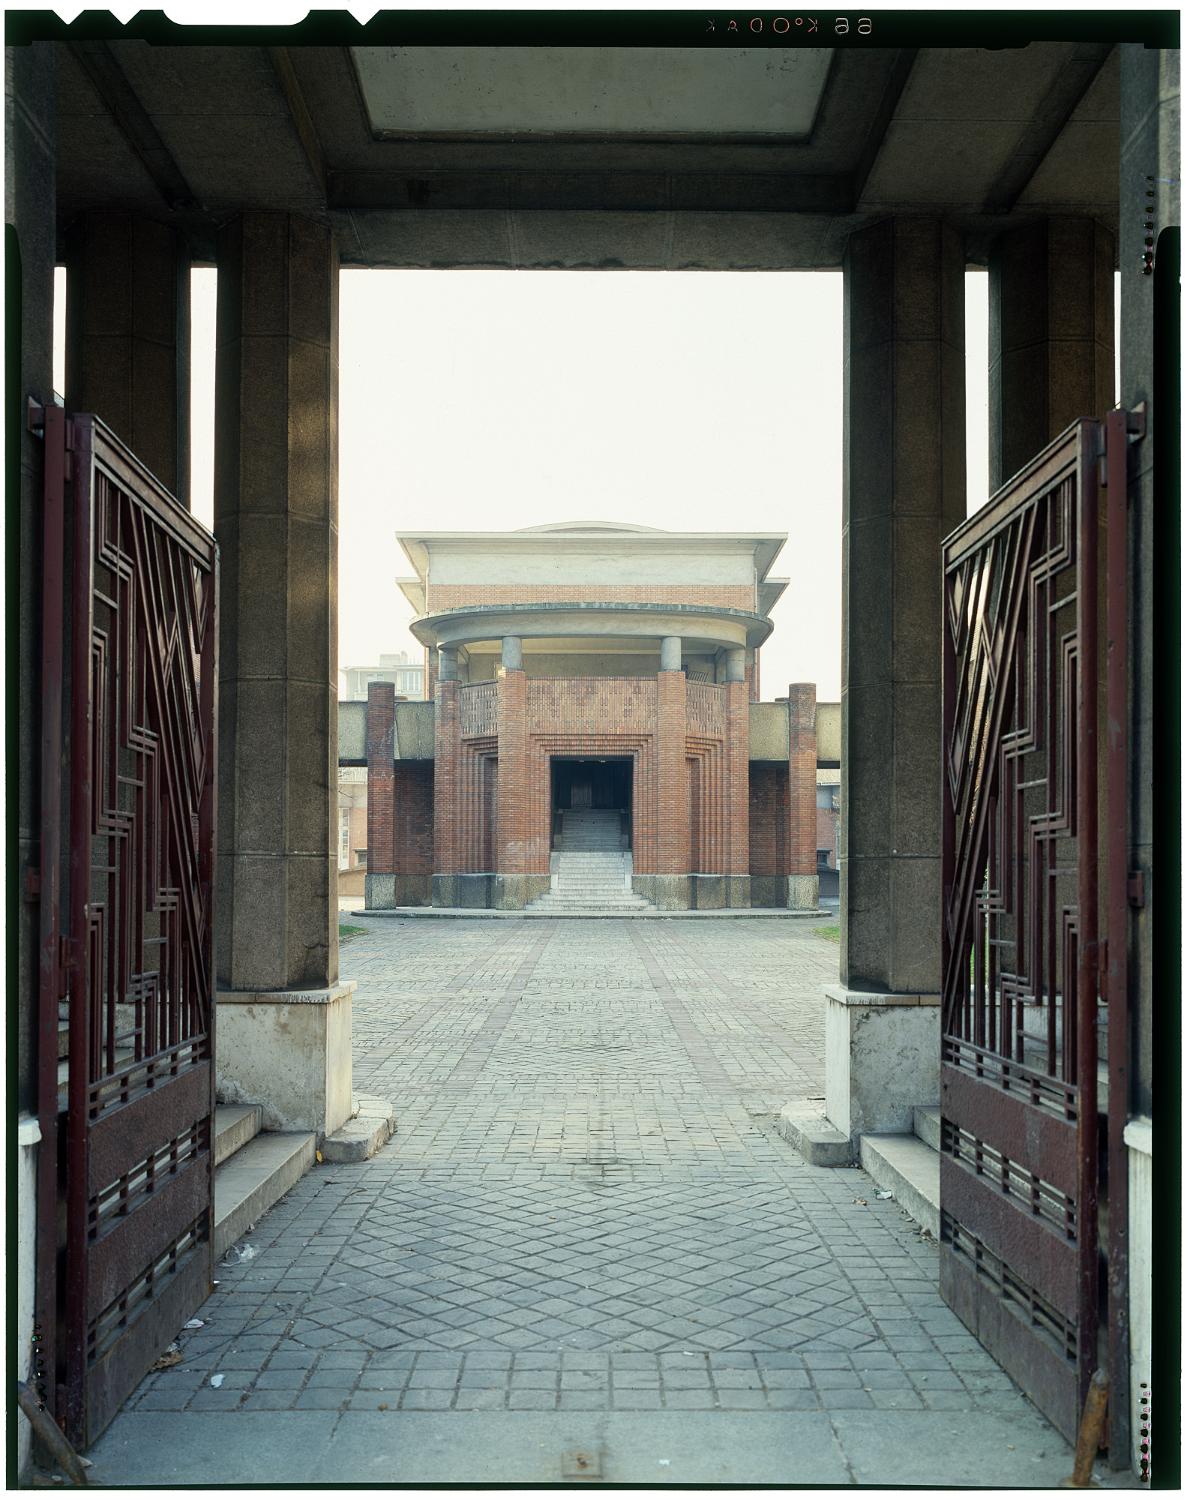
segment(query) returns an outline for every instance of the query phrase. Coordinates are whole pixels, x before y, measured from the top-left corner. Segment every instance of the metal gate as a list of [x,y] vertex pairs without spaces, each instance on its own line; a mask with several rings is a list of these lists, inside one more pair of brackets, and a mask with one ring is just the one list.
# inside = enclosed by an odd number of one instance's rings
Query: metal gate
[[[40,1100],[45,1160],[39,1195],[39,1324],[43,1332],[44,1387],[60,1423],[77,1447],[91,1444],[210,1288],[212,1266],[213,982],[217,554],[214,540],[97,419],[48,408],[42,413],[45,441],[44,694],[41,1016]],[[56,1062],[61,1012],[68,1024],[65,1067]]]
[[[1112,1103],[1122,1140],[1101,1185],[1099,1072],[1108,1030],[1101,997],[1100,886],[1100,473],[1110,480],[1105,507],[1108,537],[1119,537],[1123,514],[1127,414],[1114,412],[1107,422],[1077,421],[943,543],[944,583],[943,734],[943,967],[941,1089],[941,1287],[945,1299],[1067,1439],[1073,1440],[1088,1382],[1097,1366],[1111,1367],[1114,1403],[1124,1396],[1118,1285],[1112,1295],[1110,1347],[1101,1352],[1100,1194],[1110,1188],[1113,1243],[1122,1245],[1128,1192],[1121,1176],[1125,1071],[1114,1070]],[[1118,685],[1124,670],[1122,577],[1108,576],[1109,678]],[[1119,724],[1105,757],[1110,806],[1115,808],[1125,765]],[[1105,890],[1109,923],[1117,923],[1125,892]],[[1123,1036],[1123,989],[1113,997],[1112,1036]],[[1125,560],[1108,547],[1114,575]]]

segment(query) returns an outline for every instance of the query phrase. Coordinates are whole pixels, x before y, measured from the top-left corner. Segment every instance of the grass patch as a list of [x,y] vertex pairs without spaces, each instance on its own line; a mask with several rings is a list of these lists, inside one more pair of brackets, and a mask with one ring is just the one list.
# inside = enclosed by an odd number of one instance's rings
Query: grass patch
[[840,942],[840,928],[839,924],[829,924],[813,928],[812,931],[819,937],[837,944]]
[[340,940],[347,939],[356,935],[363,933],[367,930],[362,927],[348,924],[340,923],[338,928]]

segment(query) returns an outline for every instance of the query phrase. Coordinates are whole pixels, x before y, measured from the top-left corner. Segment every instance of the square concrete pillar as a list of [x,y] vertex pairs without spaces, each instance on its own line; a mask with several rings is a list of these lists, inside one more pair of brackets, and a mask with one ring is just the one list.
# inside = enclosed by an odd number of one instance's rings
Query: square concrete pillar
[[964,255],[959,234],[938,220],[898,218],[852,234],[845,254],[844,619],[842,708],[841,981],[854,990],[936,994],[940,985],[941,712],[942,538],[965,516]]
[[787,863],[786,882],[786,904],[790,909],[813,910],[818,909],[816,684],[791,684],[788,691],[789,740],[788,763],[788,833],[785,842]]
[[190,257],[188,247],[173,228],[129,213],[104,209],[83,213],[66,235],[67,301],[66,408],[98,415],[183,504],[190,504]]
[[749,710],[748,685],[742,676],[742,662],[740,676],[729,676],[724,688],[726,699],[726,786],[721,790],[727,801],[724,821],[728,834],[724,878],[723,905],[727,907],[751,906],[751,886],[749,840]]
[[901,1131],[910,1127],[913,1104],[931,1105],[938,1097],[941,904],[940,888],[942,539],[965,515],[964,253],[958,233],[937,219],[898,218],[852,234],[845,255],[844,618],[841,763],[843,818],[840,867],[841,985],[828,990],[826,1089],[829,1122],[855,1143],[860,1131]]
[[528,680],[521,665],[521,644],[518,638],[505,636],[502,646],[502,661],[497,689],[498,770],[496,784],[495,874],[490,883],[490,904],[499,909],[518,910],[550,889],[548,821],[540,820],[541,804],[530,781],[532,772],[528,726]]
[[655,835],[652,870],[634,873],[633,888],[663,910],[688,909],[691,899],[689,862],[690,826],[690,792],[686,756],[687,712],[686,676],[680,669],[666,669],[658,672],[654,768],[655,775],[652,823]]
[[367,868],[365,878],[365,908],[370,909],[392,909],[396,906],[395,893],[395,692],[392,683],[374,682],[368,684],[366,729],[367,777]]
[[337,795],[337,360],[338,254],[329,228],[287,214],[249,213],[234,220],[220,233],[216,379],[215,527],[221,550],[219,880],[216,941],[217,986],[224,992],[324,991],[338,982],[336,819]]
[[1114,237],[1109,229],[1090,218],[1046,218],[1002,234],[992,242],[989,255],[989,481],[993,493],[1075,419],[1102,415],[1114,405]]

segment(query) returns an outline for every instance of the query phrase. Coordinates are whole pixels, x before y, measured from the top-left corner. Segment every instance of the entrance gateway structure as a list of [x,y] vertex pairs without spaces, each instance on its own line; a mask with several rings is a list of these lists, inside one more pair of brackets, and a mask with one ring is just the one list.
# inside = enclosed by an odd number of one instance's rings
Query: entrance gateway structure
[[[417,575],[400,586],[419,614],[411,629],[427,650],[431,703],[402,705],[399,724],[391,684],[372,683],[366,711],[369,816],[366,903],[371,910],[410,905],[550,910],[763,907],[816,908],[816,709],[813,685],[794,685],[785,702],[758,703],[759,647],[772,631],[769,613],[788,582],[769,575],[785,536],[670,532],[632,525],[576,523],[498,532],[405,534],[400,539]],[[837,743],[837,705],[828,705],[823,734]]]
[[[614,41],[588,16],[533,18],[529,46],[502,52],[499,19],[382,16],[333,37],[282,30],[219,46],[163,19],[12,13],[6,79],[6,192],[19,533],[16,940],[20,1361],[54,1418],[91,1442],[209,1273],[214,1239],[210,1078],[217,1045],[263,1064],[250,1101],[281,1117],[282,1061],[268,1040],[299,1018],[327,1039],[302,1090],[310,1135],[329,1134],[347,1101],[350,981],[340,982],[335,895],[339,267],[843,271],[844,388],[841,955],[827,1072],[828,1113],[851,1133],[854,1099],[895,1102],[863,1044],[875,1012],[942,1094],[944,1293],[1067,1433],[1098,1361],[1109,1369],[1112,1462],[1143,1461],[1153,1244],[1152,1141],[1164,1128],[1152,1060],[1177,1054],[1163,1033],[1177,988],[1153,933],[1177,931],[1175,838],[1154,839],[1153,786],[1177,794],[1158,715],[1176,715],[1177,674],[1154,662],[1177,554],[1175,358],[1180,174],[1177,21],[1136,12],[994,17],[980,47],[946,17],[871,17],[871,32],[743,40],[678,13],[616,16]],[[202,650],[215,555],[188,516],[188,265],[219,268],[214,459],[218,590],[216,652]],[[994,508],[964,532],[964,272],[989,273],[989,418]],[[65,420],[51,416],[54,264],[68,269]],[[497,708],[498,782],[528,776],[527,747],[504,742]],[[503,688],[528,691],[524,636],[510,626]],[[677,765],[689,705],[672,708],[670,795],[689,796]],[[1112,278],[1120,271],[1120,413],[1114,416]],[[661,703],[698,685],[667,668],[654,678]],[[1021,923],[1020,893],[1045,892],[1045,923]],[[186,1005],[182,974],[204,993]]]

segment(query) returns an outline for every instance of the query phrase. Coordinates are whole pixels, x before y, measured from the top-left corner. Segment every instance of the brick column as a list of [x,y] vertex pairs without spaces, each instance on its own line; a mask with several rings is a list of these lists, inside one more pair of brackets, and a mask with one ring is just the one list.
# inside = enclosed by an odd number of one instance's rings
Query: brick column
[[[496,871],[491,905],[501,909],[517,910],[549,888],[549,852],[543,852],[535,812],[540,800],[532,795],[529,755],[527,677],[521,666],[502,665],[498,682],[498,771],[496,791]],[[513,646],[506,640],[502,654],[503,663],[521,662],[520,641]]]
[[818,907],[816,774],[817,768],[816,723],[816,686],[812,684],[794,684],[789,686],[788,835],[786,840],[787,882],[786,904],[790,909],[810,910]]
[[188,505],[190,402],[189,359],[190,255],[181,238],[171,227],[123,212],[104,210],[81,214],[66,236],[67,296],[67,408],[97,414],[175,496]]
[[434,870],[431,879],[431,905],[453,907],[459,905],[457,842],[458,796],[461,753],[458,716],[458,683],[456,679],[439,677],[435,691],[434,824],[433,830]]
[[730,679],[725,686],[726,700],[726,758],[725,817],[727,833],[724,885],[724,906],[742,907],[751,905],[749,837],[749,683]]
[[689,781],[686,760],[687,707],[685,674],[679,669],[660,671],[657,678],[657,709],[655,735],[654,858],[648,890],[639,888],[662,909],[685,909],[690,902],[689,857]]
[[395,905],[395,822],[394,818],[395,766],[395,693],[392,683],[374,682],[368,685],[366,730],[367,772],[367,870],[365,878],[365,906],[369,909],[392,909]]

